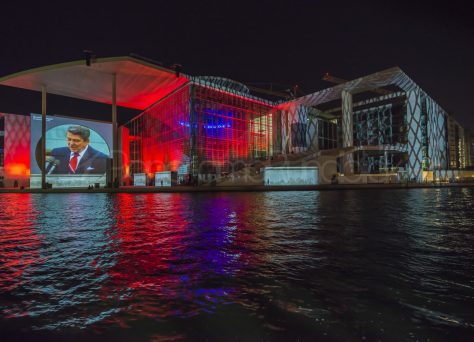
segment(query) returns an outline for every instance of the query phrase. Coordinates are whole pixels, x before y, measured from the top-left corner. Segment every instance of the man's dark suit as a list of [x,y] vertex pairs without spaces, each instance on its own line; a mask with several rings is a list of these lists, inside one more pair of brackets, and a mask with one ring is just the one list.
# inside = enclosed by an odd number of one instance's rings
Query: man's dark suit
[[[104,174],[106,172],[106,168],[108,156],[94,149],[89,145],[86,151],[80,160],[79,164],[77,165],[76,172],[74,173],[69,169],[69,164],[71,153],[70,149],[67,147],[56,148],[52,150],[51,155],[57,161],[54,169],[51,174]],[[52,164],[48,168],[47,172],[52,169]]]

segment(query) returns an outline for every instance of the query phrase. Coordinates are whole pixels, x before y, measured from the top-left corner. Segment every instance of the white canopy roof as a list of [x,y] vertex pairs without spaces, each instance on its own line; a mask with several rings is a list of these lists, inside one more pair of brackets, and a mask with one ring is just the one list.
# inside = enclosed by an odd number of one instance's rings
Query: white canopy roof
[[102,58],[87,66],[84,60],[77,61],[36,68],[10,75],[0,78],[0,85],[8,86],[36,91],[41,91],[43,85],[48,93],[97,102],[111,104],[112,100],[112,75],[116,73],[116,105],[141,110],[145,109],[167,94],[190,81],[186,76],[176,76],[174,71],[131,57],[124,57]]

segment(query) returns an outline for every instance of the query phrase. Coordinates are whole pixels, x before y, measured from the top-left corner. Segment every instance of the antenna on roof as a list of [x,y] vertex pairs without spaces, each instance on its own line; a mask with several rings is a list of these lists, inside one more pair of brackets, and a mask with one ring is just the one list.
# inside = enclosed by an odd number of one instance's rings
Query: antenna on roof
[[91,64],[96,62],[96,55],[93,50],[88,49],[84,49],[86,50],[83,50],[84,55],[86,64],[87,66],[91,66]]
[[152,59],[147,57],[142,56],[134,53],[130,53],[129,56],[146,62],[157,65],[162,66],[163,66],[163,63]]
[[175,71],[175,74],[177,78],[180,76],[180,73],[183,67],[181,64],[175,63],[172,66],[171,64],[171,69]]

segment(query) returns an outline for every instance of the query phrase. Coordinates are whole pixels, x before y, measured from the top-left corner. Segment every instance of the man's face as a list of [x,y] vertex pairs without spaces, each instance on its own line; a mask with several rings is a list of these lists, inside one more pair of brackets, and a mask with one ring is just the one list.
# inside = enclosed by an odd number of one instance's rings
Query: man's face
[[76,152],[80,153],[87,146],[89,142],[88,140],[84,140],[81,136],[67,132],[67,142],[68,146],[71,151],[72,152]]

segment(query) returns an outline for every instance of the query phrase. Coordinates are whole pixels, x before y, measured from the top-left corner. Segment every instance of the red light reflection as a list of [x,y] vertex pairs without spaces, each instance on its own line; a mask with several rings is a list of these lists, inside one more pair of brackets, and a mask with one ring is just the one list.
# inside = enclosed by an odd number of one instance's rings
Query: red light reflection
[[32,272],[35,264],[41,263],[42,259],[39,253],[39,249],[41,245],[41,238],[37,233],[34,224],[37,216],[37,212],[32,204],[32,199],[30,194],[2,194],[2,209],[0,215],[0,260],[2,260],[0,267],[0,290],[5,292],[12,291],[22,285],[25,281],[23,277],[25,272]]

